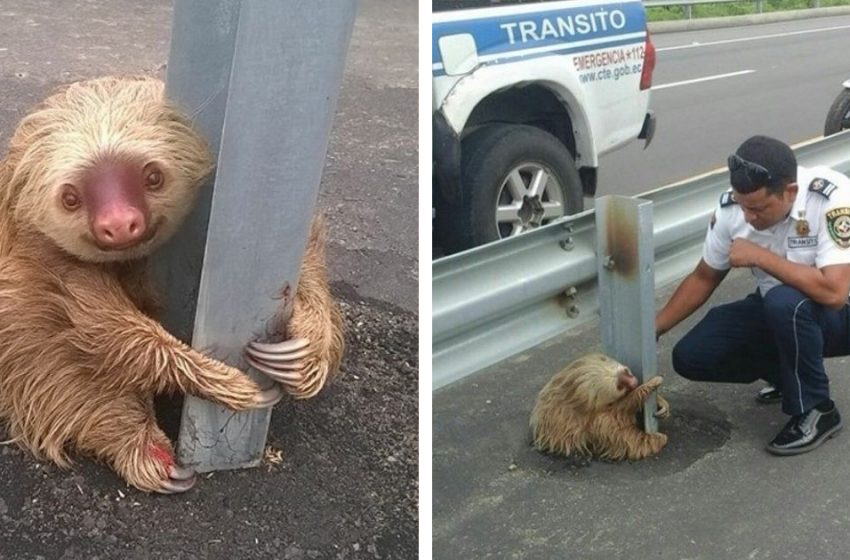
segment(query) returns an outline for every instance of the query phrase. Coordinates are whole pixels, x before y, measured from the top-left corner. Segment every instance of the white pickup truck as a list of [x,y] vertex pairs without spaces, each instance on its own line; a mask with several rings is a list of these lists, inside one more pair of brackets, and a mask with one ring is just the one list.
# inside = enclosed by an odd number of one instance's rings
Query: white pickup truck
[[587,0],[522,2],[507,0],[434,0],[432,24],[432,106],[435,233],[444,252],[451,253],[520,233],[583,209],[583,197],[595,195],[599,156],[639,138],[649,143],[656,127],[654,116],[648,109],[655,51],[646,27],[645,10],[640,0]]

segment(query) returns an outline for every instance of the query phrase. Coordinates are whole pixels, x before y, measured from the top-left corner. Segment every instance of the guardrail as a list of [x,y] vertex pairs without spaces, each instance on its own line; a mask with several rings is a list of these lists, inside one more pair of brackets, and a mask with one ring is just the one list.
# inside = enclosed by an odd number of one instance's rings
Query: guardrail
[[[598,314],[595,215],[592,209],[525,234],[435,261],[432,265],[432,343],[433,389],[437,389],[596,318]],[[722,192],[728,189],[728,173],[722,169],[687,181],[664,187],[639,196],[653,202],[653,234],[656,288],[666,285],[687,274],[698,263],[707,224]],[[850,174],[850,135],[850,131],[795,147],[799,164],[803,166],[825,165]]]
[[[643,4],[646,8],[674,6],[683,6],[685,19],[692,19],[692,9],[693,5],[720,3],[726,3],[733,2],[740,3],[747,0],[644,0]],[[749,0],[755,3],[756,13],[763,14],[764,0]],[[810,8],[820,8],[820,0],[811,0]]]

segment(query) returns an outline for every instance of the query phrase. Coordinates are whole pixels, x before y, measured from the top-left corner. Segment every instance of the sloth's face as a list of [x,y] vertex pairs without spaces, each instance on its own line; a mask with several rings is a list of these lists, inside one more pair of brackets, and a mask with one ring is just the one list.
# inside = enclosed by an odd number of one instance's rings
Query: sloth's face
[[146,256],[172,235],[190,210],[200,186],[212,167],[206,145],[184,116],[163,101],[161,84],[151,80],[128,80],[104,79],[76,84],[47,100],[43,108],[24,120],[16,135],[22,144],[31,138],[15,173],[24,177],[16,210],[20,220],[33,224],[67,252],[87,261],[102,262],[132,260]]
[[574,362],[572,366],[575,370],[577,385],[576,389],[585,393],[591,401],[592,408],[600,408],[611,405],[633,390],[638,386],[638,380],[626,366],[607,356],[600,353],[591,353]]

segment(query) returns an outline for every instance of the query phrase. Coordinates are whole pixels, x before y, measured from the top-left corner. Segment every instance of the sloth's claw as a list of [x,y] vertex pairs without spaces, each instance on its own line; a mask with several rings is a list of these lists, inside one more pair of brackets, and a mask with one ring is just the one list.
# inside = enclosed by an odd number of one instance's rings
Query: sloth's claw
[[195,470],[188,468],[184,468],[174,465],[169,468],[169,476],[171,479],[182,480],[189,480],[195,476]]
[[312,352],[309,339],[303,337],[278,343],[268,343],[250,342],[246,348],[246,358],[249,364],[259,371],[264,373],[279,383],[292,387],[298,387],[303,383],[304,377],[303,371],[305,366],[303,359],[309,357]]
[[253,350],[265,353],[279,355],[284,355],[295,352],[307,347],[311,342],[305,338],[298,338],[276,343],[262,343],[254,341],[248,344],[248,351],[251,352]]
[[273,406],[281,400],[284,394],[278,384],[274,384],[268,389],[262,390],[259,395],[258,401],[255,408],[268,408]]
[[250,346],[245,350],[248,354],[257,359],[264,362],[281,363],[299,359],[308,356],[312,351],[307,347],[303,347],[294,351],[277,353],[260,351]]
[[173,465],[168,468],[169,474],[169,478],[162,482],[161,486],[156,491],[163,494],[173,494],[185,492],[191,489],[196,484],[195,470],[183,468]]
[[657,418],[662,419],[667,419],[670,415],[670,406],[668,402],[659,395],[657,398],[657,410],[654,415]]
[[177,480],[169,479],[163,482],[162,486],[157,491],[163,494],[173,494],[185,492],[189,490],[194,486],[196,480],[194,477],[188,480]]
[[267,375],[276,381],[282,383],[290,383],[297,382],[302,378],[301,374],[289,372],[290,367],[280,367],[276,364],[270,364],[253,359],[250,354],[245,358],[251,366]]
[[276,363],[258,359],[254,359],[254,361],[266,367],[279,372],[295,372],[303,369],[303,363],[299,361],[293,362]]

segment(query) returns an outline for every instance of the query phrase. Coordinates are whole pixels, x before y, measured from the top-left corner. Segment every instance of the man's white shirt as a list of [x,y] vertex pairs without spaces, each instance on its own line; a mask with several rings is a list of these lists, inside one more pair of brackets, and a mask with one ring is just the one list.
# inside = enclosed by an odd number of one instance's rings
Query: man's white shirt
[[[732,198],[731,192],[724,194],[716,210],[706,236],[702,257],[708,265],[717,270],[727,270],[731,267],[729,257],[732,241],[738,238],[746,239],[790,261],[820,268],[837,264],[850,264],[850,179],[842,174],[826,167],[798,168],[798,193],[789,215],[781,222],[766,230],[758,231],[746,223],[743,210]],[[763,295],[781,282],[757,267],[750,268]]]

